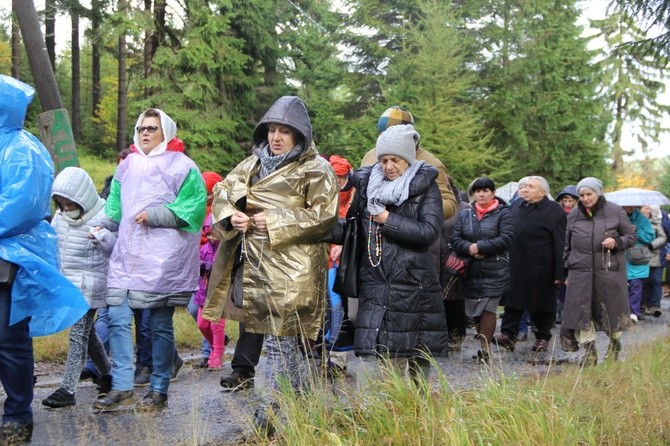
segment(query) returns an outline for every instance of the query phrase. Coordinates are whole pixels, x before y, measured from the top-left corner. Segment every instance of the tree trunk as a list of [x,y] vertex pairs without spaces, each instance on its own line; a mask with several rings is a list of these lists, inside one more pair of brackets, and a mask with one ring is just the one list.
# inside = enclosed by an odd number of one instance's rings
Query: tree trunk
[[54,73],[51,69],[47,55],[45,41],[42,34],[36,10],[32,1],[24,0],[13,0],[13,6],[21,31],[43,113],[39,117],[39,128],[41,138],[53,158],[57,173],[65,167],[78,165],[77,153],[67,112],[64,108]]
[[101,92],[100,55],[100,23],[101,21],[100,0],[91,0],[91,19],[92,39],[91,43],[92,51],[91,73],[92,81],[92,116],[96,119],[98,116],[98,109],[101,99]]
[[[144,73],[144,80],[146,81],[150,77],[152,64],[154,40],[157,40],[153,27],[146,31],[143,57]],[[144,0],[145,11],[150,12],[152,7],[152,0]],[[150,88],[145,84],[144,93],[145,97],[151,96],[152,92]]]
[[[126,41],[125,32],[121,32],[118,41],[118,89],[117,134],[116,146],[117,152],[121,152],[126,147],[126,110],[127,88],[126,63]],[[118,0],[118,8],[119,12],[124,13],[127,8],[127,4],[126,0]]]
[[56,4],[56,0],[45,0],[45,40],[47,52],[52,69],[55,74],[56,68],[55,36],[55,26]]
[[71,62],[72,66],[71,82],[72,96],[71,110],[72,120],[72,128],[75,141],[80,141],[81,137],[81,116],[80,65],[79,21],[79,15],[75,8],[72,8],[71,14],[72,30],[72,42],[71,47],[72,58]]
[[13,78],[20,79],[21,65],[21,38],[19,25],[17,20],[16,15],[13,10],[12,14],[11,25],[12,32],[11,41],[11,59],[12,61],[11,74]]

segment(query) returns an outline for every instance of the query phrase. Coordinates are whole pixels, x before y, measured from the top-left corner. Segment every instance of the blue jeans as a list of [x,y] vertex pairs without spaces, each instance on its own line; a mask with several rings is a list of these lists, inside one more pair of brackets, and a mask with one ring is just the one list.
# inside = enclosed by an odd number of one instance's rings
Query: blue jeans
[[642,313],[641,309],[642,293],[643,283],[643,279],[628,279],[629,287],[629,302],[631,313],[639,317]]
[[174,307],[161,307],[148,310],[151,314],[152,348],[153,369],[150,381],[149,389],[163,394],[167,394],[170,381],[171,370],[176,353],[175,346],[173,322]]
[[[103,344],[105,350],[109,355],[108,328],[108,308],[98,308],[95,324],[94,323],[95,330]],[[90,357],[83,368],[88,370],[97,376],[101,375],[100,374]]]
[[527,333],[530,323],[530,315],[528,311],[524,311],[521,319],[519,323],[519,333],[522,334]]
[[147,309],[135,309],[133,310],[135,321],[135,332],[136,354],[136,366],[140,366],[152,369],[152,342],[151,319],[151,312]]
[[0,289],[0,380],[7,395],[4,404],[3,422],[10,421],[22,423],[28,423],[33,421],[31,406],[33,398],[33,385],[34,363],[32,339],[29,334],[29,318],[10,326],[9,325],[11,302],[10,289]]
[[122,391],[129,391],[134,389],[134,376],[132,327],[133,311],[128,304],[127,295],[122,304],[109,306],[108,311],[109,344],[113,365],[112,374],[113,390]]
[[[197,322],[198,306],[194,302],[194,295],[193,295],[187,306],[187,309],[192,318]],[[204,358],[209,358],[211,351],[211,346],[207,340],[203,337],[201,345],[201,356]]]

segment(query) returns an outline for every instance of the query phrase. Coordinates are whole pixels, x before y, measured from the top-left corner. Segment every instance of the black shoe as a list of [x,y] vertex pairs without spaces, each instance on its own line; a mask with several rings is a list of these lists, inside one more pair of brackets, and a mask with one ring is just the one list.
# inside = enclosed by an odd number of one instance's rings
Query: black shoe
[[270,437],[274,436],[275,431],[274,426],[270,418],[270,411],[276,412],[276,405],[271,405],[266,407],[259,407],[255,410],[253,422],[253,429],[257,432],[259,436]]
[[505,333],[501,333],[493,336],[493,343],[499,346],[512,352],[515,350],[515,345],[516,341],[512,337]]
[[93,410],[108,411],[113,410],[123,405],[130,405],[134,402],[132,390],[128,391],[122,391],[112,390],[103,398],[99,399],[92,404]]
[[42,400],[42,404],[48,407],[53,408],[60,408],[74,405],[76,404],[74,394],[72,394],[63,388],[59,388],[52,394],[48,397]]
[[204,368],[208,368],[208,364],[209,358],[207,357],[202,357],[199,362],[195,363],[192,367],[200,369]]
[[175,381],[184,363],[183,359],[177,355],[174,360],[172,367],[171,366],[170,379],[171,381]]
[[100,377],[99,381],[99,385],[97,386],[98,394],[98,399],[99,399],[107,395],[112,389],[112,376],[108,374],[109,375],[104,375]]
[[137,403],[135,407],[136,412],[153,412],[160,411],[166,407],[167,405],[168,396],[155,391],[149,391],[142,399],[142,400]]
[[140,387],[149,386],[150,380],[152,374],[152,370],[148,367],[144,366],[141,366],[136,369],[134,380],[134,384],[136,387]]
[[478,350],[476,355],[473,356],[473,359],[475,359],[480,362],[484,364],[489,364],[490,362],[490,353],[480,349],[481,350]]
[[10,421],[5,421],[0,426],[0,444],[4,446],[8,446],[25,444],[31,440],[33,432],[33,422],[25,423]]
[[225,391],[234,392],[236,391],[249,389],[254,386],[253,376],[246,376],[239,373],[234,370],[229,376],[221,378],[220,383],[224,390]]
[[83,368],[80,374],[79,381],[83,381],[90,380],[95,384],[99,384],[98,379],[99,381],[99,376],[87,368]]

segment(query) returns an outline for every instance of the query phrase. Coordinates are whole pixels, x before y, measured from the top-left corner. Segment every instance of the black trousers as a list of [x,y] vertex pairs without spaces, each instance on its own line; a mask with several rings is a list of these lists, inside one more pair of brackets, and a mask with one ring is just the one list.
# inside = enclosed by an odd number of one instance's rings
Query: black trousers
[[467,321],[467,317],[465,313],[465,299],[459,300],[445,300],[443,301],[449,334],[450,338],[455,336],[462,338],[466,336]]
[[[533,326],[536,339],[550,340],[552,336],[551,330],[555,321],[556,316],[556,312],[530,311],[530,321]],[[524,310],[508,307],[506,307],[502,318],[501,327],[501,332],[505,333],[515,339],[519,332],[519,326]]]
[[244,324],[239,322],[239,330],[240,336],[237,343],[231,365],[233,371],[248,377],[255,375],[255,368],[258,364],[262,349],[265,335],[261,334],[245,332]]

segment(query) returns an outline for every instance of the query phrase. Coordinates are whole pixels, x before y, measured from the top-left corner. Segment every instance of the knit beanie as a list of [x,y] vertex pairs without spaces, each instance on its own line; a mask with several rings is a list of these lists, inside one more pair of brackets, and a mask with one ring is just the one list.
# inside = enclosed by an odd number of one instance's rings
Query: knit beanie
[[402,158],[410,164],[413,164],[416,158],[416,148],[421,136],[415,130],[413,125],[407,124],[405,125],[395,125],[389,128],[380,134],[376,143],[376,156],[378,160],[387,155],[393,155]]
[[594,177],[586,177],[580,181],[577,185],[577,189],[578,193],[584,186],[592,190],[599,196],[603,196],[602,186],[602,182],[598,179]]
[[331,155],[329,158],[329,162],[333,168],[337,176],[345,176],[350,173],[353,169],[352,165],[348,161],[347,159],[341,156],[337,155]]
[[215,184],[223,180],[222,179],[222,178],[218,173],[214,172],[203,172],[202,175],[206,188],[208,193],[212,193],[213,188]]
[[392,106],[385,111],[378,120],[378,130],[380,133],[392,126],[398,125],[409,124],[414,125],[414,120],[412,114],[406,108],[399,106]]

